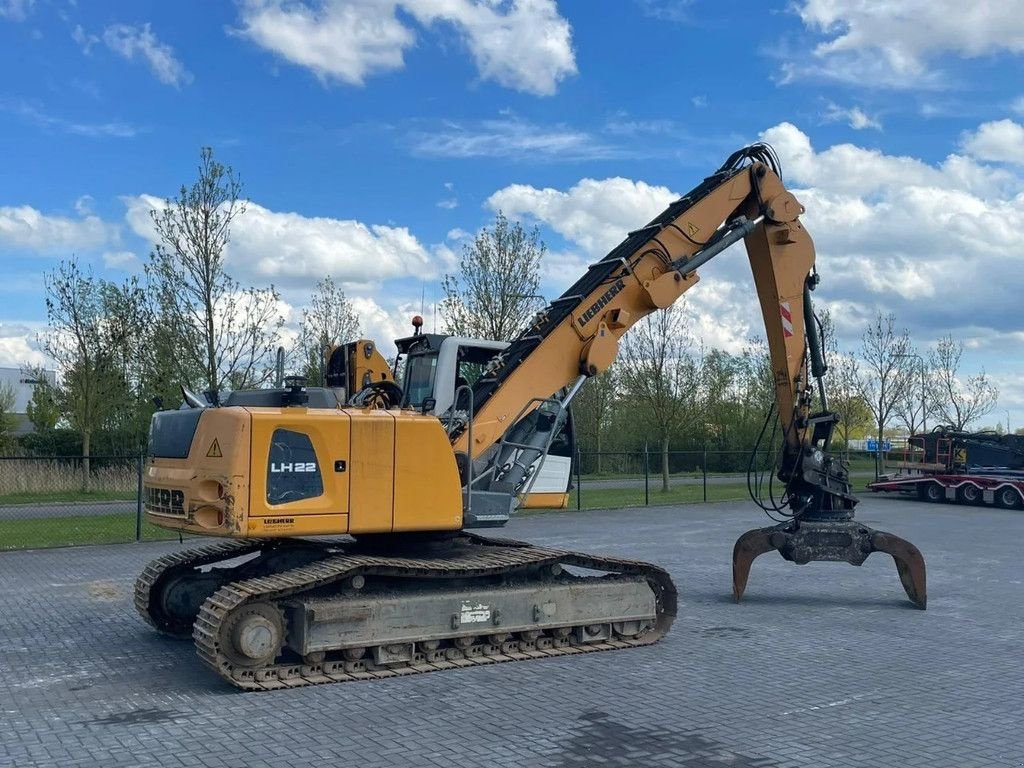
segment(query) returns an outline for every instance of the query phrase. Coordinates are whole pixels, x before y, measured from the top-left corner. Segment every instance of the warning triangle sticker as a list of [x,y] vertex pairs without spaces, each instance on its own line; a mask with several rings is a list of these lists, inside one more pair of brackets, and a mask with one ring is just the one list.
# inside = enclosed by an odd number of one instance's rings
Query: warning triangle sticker
[[219,444],[218,440],[215,438],[208,451],[206,455],[208,457],[218,458],[222,457],[222,453]]

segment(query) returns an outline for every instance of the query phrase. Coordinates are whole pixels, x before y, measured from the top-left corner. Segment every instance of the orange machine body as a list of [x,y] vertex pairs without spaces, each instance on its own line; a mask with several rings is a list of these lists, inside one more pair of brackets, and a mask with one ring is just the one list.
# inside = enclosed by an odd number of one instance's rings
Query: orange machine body
[[458,530],[462,527],[462,491],[456,462],[444,429],[436,418],[409,411],[339,408],[269,407],[228,407],[202,409],[186,458],[150,458],[144,476],[147,519],[159,526],[194,534],[240,537],[284,537],[316,535]]

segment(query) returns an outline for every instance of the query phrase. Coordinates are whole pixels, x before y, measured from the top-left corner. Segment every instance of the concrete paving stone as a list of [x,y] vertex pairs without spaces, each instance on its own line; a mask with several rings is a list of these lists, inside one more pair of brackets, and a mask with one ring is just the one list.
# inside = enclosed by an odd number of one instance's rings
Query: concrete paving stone
[[433,765],[488,766],[669,766],[687,768],[887,768],[992,768],[1024,765],[1024,738],[1021,734],[1019,650],[1024,640],[1019,543],[1024,537],[1024,513],[868,498],[858,508],[858,519],[917,543],[929,562],[929,610],[917,611],[906,602],[891,558],[876,553],[860,568],[826,562],[797,567],[770,553],[755,562],[743,604],[731,602],[730,548],[742,531],[767,524],[750,504],[722,504],[536,515],[517,519],[501,534],[550,546],[646,560],[668,568],[681,592],[680,613],[668,638],[649,648],[476,667],[380,681],[242,694],[203,668],[190,643],[163,639],[137,618],[132,605],[132,583],[148,560],[182,548],[176,541],[0,554],[0,765],[218,768],[350,765],[374,768]]

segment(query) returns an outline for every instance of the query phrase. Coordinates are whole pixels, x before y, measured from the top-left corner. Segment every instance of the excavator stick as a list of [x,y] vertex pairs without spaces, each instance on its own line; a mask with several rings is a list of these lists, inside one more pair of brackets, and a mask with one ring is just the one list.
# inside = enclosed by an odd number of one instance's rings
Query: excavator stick
[[739,537],[734,547],[732,564],[734,597],[739,602],[745,590],[752,562],[760,555],[776,549],[785,560],[799,564],[805,564],[812,561],[844,561],[857,566],[862,564],[872,552],[883,552],[891,555],[895,561],[901,582],[909,599],[920,609],[925,609],[927,601],[925,561],[919,549],[909,542],[890,533],[877,531],[852,520],[795,520],[775,526],[751,530]]

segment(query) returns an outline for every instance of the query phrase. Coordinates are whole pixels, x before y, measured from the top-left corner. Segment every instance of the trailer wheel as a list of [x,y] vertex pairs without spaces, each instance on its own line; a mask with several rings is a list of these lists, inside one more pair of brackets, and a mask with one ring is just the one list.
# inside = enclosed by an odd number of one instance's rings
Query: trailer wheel
[[945,501],[945,491],[943,486],[936,482],[935,481],[924,483],[919,487],[919,493],[921,498],[926,501],[934,503],[940,503]]
[[963,504],[970,505],[977,505],[981,503],[982,499],[982,492],[978,487],[970,483],[965,483],[958,491],[958,501]]
[[1005,486],[995,491],[995,498],[996,504],[1000,507],[1008,509],[1015,509],[1022,507],[1022,502],[1020,494],[1015,488],[1009,486]]

